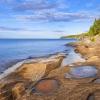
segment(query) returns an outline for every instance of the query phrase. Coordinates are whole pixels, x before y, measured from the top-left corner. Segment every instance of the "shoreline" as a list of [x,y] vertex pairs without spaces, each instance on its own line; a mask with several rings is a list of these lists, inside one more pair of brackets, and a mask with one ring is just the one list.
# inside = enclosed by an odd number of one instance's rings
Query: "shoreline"
[[50,54],[46,56],[37,57],[33,57],[22,60],[17,61],[14,65],[13,63],[12,66],[8,68],[4,71],[2,71],[4,72],[0,74],[0,80],[1,80],[6,77],[10,74],[16,71],[16,69],[17,71],[19,67],[20,69],[23,64],[25,64],[36,63],[37,61],[37,63],[41,61],[44,61],[46,58],[46,61],[49,57],[50,58],[54,57],[58,55],[59,56],[65,56],[66,54],[62,52],[63,53],[60,52],[59,54],[58,52],[54,54]]
[[[23,64],[19,67],[15,67],[16,70],[9,75],[8,75],[3,79],[0,82],[0,87],[1,91],[0,92],[7,89],[8,90],[10,90],[7,93],[8,98],[11,95],[12,95],[12,100],[50,100],[56,98],[55,100],[84,100],[82,99],[87,100],[87,98],[91,98],[91,95],[93,98],[97,98],[94,100],[100,100],[98,99],[100,96],[100,91],[98,91],[100,88],[99,82],[100,83],[99,79],[100,71],[100,67],[99,69],[100,64],[99,62],[100,58],[95,55],[94,51],[96,51],[97,55],[100,51],[97,49],[98,45],[98,44],[96,44],[97,46],[96,47],[94,46],[91,47],[90,45],[85,43],[81,44],[80,42],[76,42],[72,44],[72,45],[76,53],[78,53],[86,60],[83,62],[78,62],[72,63],[69,65],[68,65],[61,67],[62,61],[63,61],[65,56],[64,53],[63,53],[56,55],[52,55],[47,57],[34,59],[30,59],[27,61],[19,64]],[[73,68],[77,68],[82,66],[91,66],[95,66],[97,74],[97,77],[79,78],[80,79],[72,78],[66,78],[65,75],[70,72]],[[33,88],[34,90],[37,83],[37,85],[43,80],[47,80],[50,79],[48,82],[51,80],[57,80],[57,83],[59,80],[59,85],[57,89],[50,95],[46,95],[46,93],[40,95],[35,89],[33,92]],[[37,88],[41,90],[42,91],[39,92],[49,89],[49,87],[45,88],[44,88],[41,83],[40,87]],[[1,99],[5,97],[7,95],[3,94],[0,96]],[[48,86],[49,83],[44,83]],[[4,99],[6,100],[9,98]],[[100,56],[99,54],[98,56]],[[70,60],[72,60],[71,58]],[[27,86],[27,90],[26,88]],[[42,90],[40,89],[44,89]],[[66,97],[67,95],[67,99]]]
[[[8,68],[5,70],[0,74],[0,80],[8,75],[11,73],[17,70],[19,67],[21,67],[22,65],[26,63],[36,62],[35,61],[38,62],[38,60],[42,60],[46,58],[48,59],[48,58],[56,55],[59,55],[60,54],[64,55],[64,56],[66,56],[62,62],[62,64],[61,64],[63,67],[64,65],[69,65],[71,64],[74,63],[74,61],[71,62],[69,63],[66,63],[66,60],[67,58],[70,59],[70,58],[68,58],[68,55],[70,56],[68,53],[65,53],[65,51],[62,52],[57,52],[53,54],[49,54],[45,56],[40,56],[40,57],[29,57],[25,59],[20,59],[16,61],[16,63],[12,63],[13,62],[9,63]],[[73,47],[72,45],[68,44],[66,46],[68,45],[68,46],[70,46],[72,50],[71,51],[74,51],[75,53],[73,53],[73,55],[77,54],[79,57],[78,59],[83,60],[82,62],[84,62],[85,61],[84,58],[81,55],[80,53],[75,52],[75,47]],[[77,62],[76,60],[75,62]],[[64,61],[65,60],[65,62]],[[14,62],[15,62],[15,61]],[[80,62],[81,62],[81,61]]]
[[[9,69],[10,70],[14,68],[13,72],[15,70],[17,70],[15,69],[21,66],[21,65],[29,61],[34,61],[35,60],[47,58],[51,56],[54,56],[59,54],[63,54],[67,55],[63,52],[57,52],[53,54],[49,54],[44,56],[37,57],[33,57],[31,56],[30,58],[30,56],[25,59],[20,59],[9,62],[7,65],[7,68],[3,71],[2,71],[0,75],[0,80],[3,73],[4,75],[5,72],[9,73]],[[4,65],[5,67],[6,65],[6,64]],[[12,71],[11,70],[11,72],[12,72]]]

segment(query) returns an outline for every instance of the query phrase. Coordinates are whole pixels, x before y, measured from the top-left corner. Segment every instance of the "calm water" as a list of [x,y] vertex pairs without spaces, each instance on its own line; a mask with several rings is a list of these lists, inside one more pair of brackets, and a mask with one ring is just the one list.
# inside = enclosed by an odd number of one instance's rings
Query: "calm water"
[[20,40],[22,39],[17,40],[19,39],[1,39],[0,42],[0,72],[4,71],[12,61],[14,64],[17,60],[21,59],[25,59],[29,57],[35,57],[46,56],[50,54],[54,54],[58,52],[64,52],[68,53],[66,52],[70,51],[71,47],[69,47],[65,46],[66,43],[73,42],[77,40],[71,39],[40,39],[36,40],[28,39]]

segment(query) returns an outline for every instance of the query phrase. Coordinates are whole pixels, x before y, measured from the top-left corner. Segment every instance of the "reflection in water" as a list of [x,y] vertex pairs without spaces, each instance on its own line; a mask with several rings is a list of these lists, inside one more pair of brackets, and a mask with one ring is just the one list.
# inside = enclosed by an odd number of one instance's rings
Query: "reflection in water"
[[100,78],[99,78],[95,80],[94,83],[100,83]]
[[81,78],[94,77],[96,76],[98,71],[95,67],[91,66],[80,66],[82,67],[73,68],[69,71],[71,72],[65,74],[65,78]]
[[82,58],[80,54],[75,52],[73,48],[71,48],[67,56],[63,61],[62,66],[67,65],[69,65],[73,63],[80,62],[84,62],[85,60],[86,59]]
[[66,50],[69,51],[69,48],[68,48],[64,45],[71,42],[75,42],[77,40],[73,39],[1,39],[0,42],[0,72],[2,72],[6,70],[8,68],[17,63],[15,62],[21,60],[29,58],[40,57],[45,56],[46,58],[46,56],[54,54],[58,52],[62,52]]

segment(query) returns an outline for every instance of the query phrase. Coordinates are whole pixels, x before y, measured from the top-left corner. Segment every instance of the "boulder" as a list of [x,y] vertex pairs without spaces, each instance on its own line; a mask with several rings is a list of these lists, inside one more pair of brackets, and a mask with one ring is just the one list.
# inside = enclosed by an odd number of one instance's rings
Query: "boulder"
[[19,75],[25,79],[31,80],[34,81],[41,79],[41,77],[43,77],[45,73],[46,68],[46,64],[42,63],[32,63],[34,64],[30,63],[32,64],[23,64],[23,66],[21,66],[21,67],[17,72]]
[[24,78],[25,79],[32,80],[33,81],[37,81],[42,78],[42,77],[46,75],[52,70],[56,68],[60,67],[61,64],[64,57],[62,55],[60,56],[53,56],[47,59],[43,59],[38,62],[34,63],[30,63],[24,64],[17,70],[17,74]]

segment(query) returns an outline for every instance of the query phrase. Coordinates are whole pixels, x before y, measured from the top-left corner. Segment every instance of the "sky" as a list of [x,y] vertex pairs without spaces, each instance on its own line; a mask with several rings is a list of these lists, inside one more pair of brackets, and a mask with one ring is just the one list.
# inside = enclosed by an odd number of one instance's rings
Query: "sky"
[[95,19],[96,18],[100,18],[100,0],[0,0],[0,38],[58,38],[62,36],[74,34],[79,34],[83,32],[87,32],[89,28],[92,24]]

